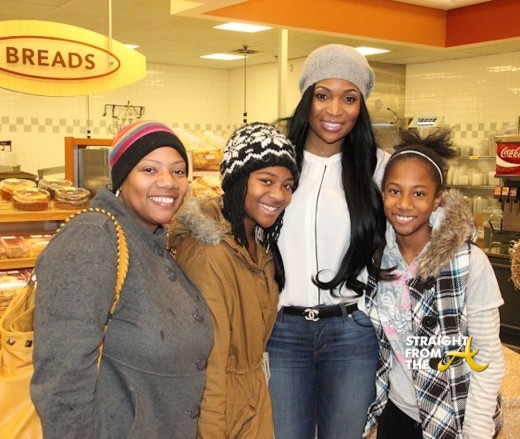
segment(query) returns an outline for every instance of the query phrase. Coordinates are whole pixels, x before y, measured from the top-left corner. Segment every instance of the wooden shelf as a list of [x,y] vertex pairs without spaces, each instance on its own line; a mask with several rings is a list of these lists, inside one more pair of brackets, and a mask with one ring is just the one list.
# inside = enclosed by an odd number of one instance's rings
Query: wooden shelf
[[460,189],[465,190],[485,190],[489,191],[494,189],[494,186],[484,185],[478,185],[473,186],[469,185],[459,185],[449,184],[445,186],[448,188]]
[[9,259],[0,259],[0,270],[7,270],[27,268],[33,268],[35,264],[37,258],[32,258]]
[[487,159],[491,159],[495,160],[496,158],[496,156],[480,155],[470,155],[468,156],[457,156],[452,159],[453,160],[455,161],[460,160],[474,160]]
[[[2,227],[3,235],[18,235],[22,236],[28,234],[54,233],[59,224],[64,221],[78,210],[72,210],[55,209],[51,200],[49,209],[42,211],[23,211],[14,209],[10,201],[0,200],[0,224],[6,224]],[[0,259],[0,270],[10,270],[30,268],[34,267],[37,257],[28,257],[27,258],[5,259]],[[43,223],[49,223],[51,228],[40,229]],[[12,227],[13,223],[18,226]],[[9,231],[4,230],[9,229]]]
[[0,200],[0,223],[30,222],[53,221],[62,221],[66,219],[71,215],[77,211],[75,210],[63,210],[54,208],[52,200],[49,209],[42,211],[23,211],[14,209],[11,202],[4,200]]

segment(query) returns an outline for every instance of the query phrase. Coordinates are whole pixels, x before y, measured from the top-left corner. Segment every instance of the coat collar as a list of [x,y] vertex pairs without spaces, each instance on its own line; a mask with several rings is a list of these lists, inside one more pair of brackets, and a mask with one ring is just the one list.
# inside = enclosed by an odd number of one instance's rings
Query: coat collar
[[170,248],[176,250],[180,243],[189,236],[199,242],[215,246],[223,242],[252,269],[257,270],[263,268],[272,261],[273,257],[271,252],[260,246],[257,249],[258,263],[254,263],[246,248],[236,242],[231,231],[231,223],[223,217],[221,206],[221,197],[193,197],[186,200],[176,217],[174,222],[170,228],[168,242]]
[[170,234],[170,243],[174,247],[175,240],[179,237],[188,233],[191,233],[195,239],[206,244],[216,245],[220,243],[226,235],[230,234],[230,224],[223,216],[221,209],[221,197],[215,197],[207,198],[189,197],[184,203],[177,215]]

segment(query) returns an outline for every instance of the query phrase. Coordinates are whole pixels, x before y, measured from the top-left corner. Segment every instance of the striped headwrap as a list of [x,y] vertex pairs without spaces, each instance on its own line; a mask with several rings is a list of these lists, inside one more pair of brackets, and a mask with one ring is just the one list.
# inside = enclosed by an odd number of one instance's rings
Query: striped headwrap
[[158,148],[168,146],[172,147],[180,154],[184,161],[188,164],[188,160],[186,151],[182,143],[172,130],[160,122],[139,120],[124,127],[115,137],[112,144],[112,148],[109,155],[112,180],[112,191],[116,192],[130,172],[141,159],[152,151]]

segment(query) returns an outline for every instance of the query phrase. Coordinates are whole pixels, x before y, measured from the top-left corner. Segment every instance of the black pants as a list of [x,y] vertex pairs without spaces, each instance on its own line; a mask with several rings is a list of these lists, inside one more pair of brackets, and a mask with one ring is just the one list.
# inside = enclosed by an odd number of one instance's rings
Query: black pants
[[388,401],[379,419],[377,429],[377,439],[423,439],[421,424],[408,416],[400,410],[389,400]]

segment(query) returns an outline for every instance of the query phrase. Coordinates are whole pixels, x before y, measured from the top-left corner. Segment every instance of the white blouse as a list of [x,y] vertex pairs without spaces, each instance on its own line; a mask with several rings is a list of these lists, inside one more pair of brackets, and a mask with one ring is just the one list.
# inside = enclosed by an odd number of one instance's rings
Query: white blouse
[[[278,243],[285,268],[286,284],[280,295],[279,307],[286,306],[314,306],[320,304],[333,304],[343,302],[350,304],[358,302],[359,309],[364,309],[364,300],[353,291],[343,287],[337,291],[343,297],[333,297],[329,291],[318,288],[311,280],[320,273],[320,280],[327,281],[333,278],[345,253],[349,246],[351,225],[349,212],[342,187],[341,166],[341,153],[328,157],[323,157],[304,151],[303,167],[298,188],[294,194],[291,203],[285,211],[283,225]],[[377,156],[377,164],[373,179],[379,187],[390,154],[378,149]]]

